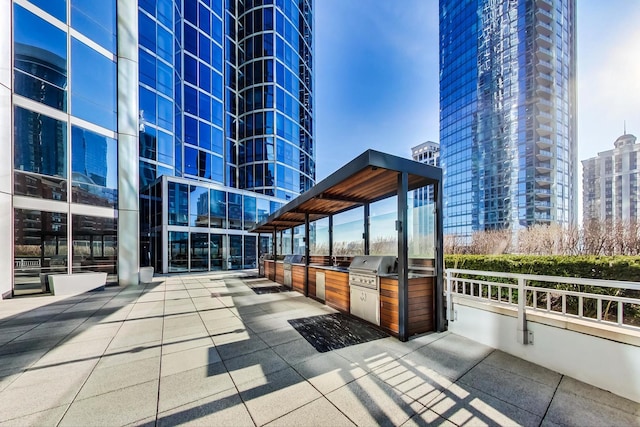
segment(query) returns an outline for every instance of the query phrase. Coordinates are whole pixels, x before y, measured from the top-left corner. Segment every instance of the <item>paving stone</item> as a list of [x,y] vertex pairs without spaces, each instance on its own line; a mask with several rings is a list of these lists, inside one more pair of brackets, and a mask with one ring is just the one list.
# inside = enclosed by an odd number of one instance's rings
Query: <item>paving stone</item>
[[222,363],[216,363],[197,368],[171,375],[161,377],[160,382],[160,392],[158,406],[158,411],[163,412],[202,399],[206,397],[234,387],[232,380]]
[[457,425],[500,425],[509,426],[513,425],[532,426],[540,426],[541,417],[501,400],[486,394],[467,385],[454,384],[430,402],[429,408],[442,417]]
[[582,398],[586,398],[601,404],[615,408],[633,415],[640,416],[640,402],[635,402],[624,398],[607,391],[598,388],[567,376],[563,376],[557,391],[575,395]]
[[373,374],[386,383],[402,393],[426,406],[445,389],[449,387],[452,383],[449,379],[428,368],[430,364],[430,360],[424,356],[414,352],[391,362],[373,370]]
[[87,380],[78,394],[77,399],[84,399],[140,384],[158,379],[160,371],[160,357],[154,357],[133,361],[126,363],[95,369]]
[[263,378],[267,375],[277,371],[289,368],[289,366],[279,355],[269,348],[261,350],[241,356],[229,359],[225,361],[225,365],[236,385],[246,383],[258,379]]
[[463,387],[466,384],[491,396],[533,413],[541,417],[543,417],[553,397],[556,387],[542,384],[520,375],[515,374],[511,372],[502,370],[494,366],[480,363],[459,379],[458,384]]
[[437,414],[430,410],[425,408],[420,412],[409,419],[406,423],[402,424],[402,427],[432,426],[454,427],[457,425],[441,417]]
[[309,426],[325,426],[329,427],[352,426],[356,426],[350,420],[325,398],[321,397],[267,424],[270,427],[295,427],[308,425]]
[[209,346],[201,346],[177,352],[168,353],[162,356],[162,365],[161,376],[167,376],[216,363],[220,362],[221,359],[216,348],[212,344]]
[[282,344],[272,347],[274,351],[280,355],[285,361],[291,365],[295,365],[308,360],[312,359],[321,355],[316,349],[303,338]]
[[51,426],[58,425],[59,422],[69,406],[69,404],[63,405],[21,417],[1,422],[0,423],[0,427],[13,427],[36,426]]
[[237,385],[238,390],[253,419],[257,425],[263,425],[292,411],[320,397],[320,393],[316,390],[297,373],[293,369],[290,368],[269,374],[260,379]]
[[562,375],[558,373],[538,365],[529,362],[501,351],[497,350],[493,352],[480,363],[483,365],[489,365],[515,374],[524,377],[541,384],[551,387],[556,388],[561,380]]
[[295,365],[294,369],[304,377],[318,390],[323,394],[327,394],[367,374],[367,371],[356,364],[332,352],[328,352],[319,355],[319,356]]
[[300,339],[301,335],[294,329],[290,325],[286,325],[288,326],[279,329],[271,330],[264,332],[258,334],[260,338],[264,340],[268,345],[272,347]]
[[157,426],[173,426],[177,425],[194,426],[255,426],[248,411],[236,390],[232,388],[200,400],[158,414]]
[[137,422],[155,415],[158,389],[158,380],[148,382],[81,400],[77,400],[73,402],[59,424],[61,426],[78,426],[123,425]]
[[452,334],[448,335],[416,350],[416,352],[425,356],[431,360],[430,368],[452,380],[458,379],[492,352],[492,348],[460,336]]
[[348,415],[351,420],[357,425],[362,426],[376,425],[381,426],[397,426],[404,423],[425,407],[399,392],[373,375],[369,374],[354,381],[324,396],[343,413]]
[[227,334],[213,336],[213,339],[219,354],[222,359],[225,360],[262,350],[268,348],[267,344],[256,335],[241,331],[239,332],[231,332]]

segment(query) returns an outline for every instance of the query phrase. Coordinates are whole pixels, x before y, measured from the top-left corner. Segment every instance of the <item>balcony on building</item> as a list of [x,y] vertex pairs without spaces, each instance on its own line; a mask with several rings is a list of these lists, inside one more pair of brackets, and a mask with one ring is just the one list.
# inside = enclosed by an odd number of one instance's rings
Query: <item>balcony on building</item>
[[537,124],[536,130],[540,136],[547,136],[551,135],[553,131],[553,127],[547,124],[539,123]]
[[548,36],[551,35],[553,30],[551,25],[550,24],[546,22],[541,20],[537,20],[536,23],[536,30],[540,33],[544,34]]
[[[544,123],[549,123],[552,121],[553,117],[549,112],[538,110],[536,116],[536,118],[539,122]],[[542,123],[539,127],[543,126]],[[548,125],[543,125],[546,126]]]
[[553,140],[549,137],[541,136],[537,139],[536,143],[539,148],[544,150],[548,150],[553,144]]
[[551,11],[547,10],[543,9],[545,8],[537,7],[535,13],[536,18],[542,21],[547,23],[551,23],[553,18],[552,15]]
[[549,60],[553,58],[553,54],[552,50],[546,47],[540,46],[538,46],[535,51],[537,57],[544,60]]
[[552,39],[549,37],[543,34],[538,34],[535,40],[538,46],[549,48],[552,46]]

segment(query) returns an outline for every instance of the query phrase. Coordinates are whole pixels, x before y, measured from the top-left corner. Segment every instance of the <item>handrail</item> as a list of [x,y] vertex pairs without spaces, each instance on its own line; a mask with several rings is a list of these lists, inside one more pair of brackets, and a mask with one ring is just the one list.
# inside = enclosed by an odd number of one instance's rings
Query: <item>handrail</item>
[[[449,321],[455,321],[452,296],[456,295],[489,303],[517,307],[518,319],[518,341],[525,344],[532,342],[532,335],[527,329],[526,312],[544,312],[565,317],[569,319],[578,319],[591,322],[612,325],[627,329],[640,330],[640,325],[625,323],[624,308],[625,304],[640,306],[640,298],[585,292],[532,285],[528,285],[529,282],[546,282],[554,284],[581,285],[607,289],[620,289],[640,291],[640,283],[636,282],[526,274],[456,269],[445,269],[446,280],[447,316]],[[503,283],[479,278],[457,277],[458,275],[481,276],[487,278],[511,279],[517,283]],[[568,312],[567,297],[577,298],[576,314]],[[595,300],[595,313],[585,313],[585,300]],[[613,306],[613,314],[609,316],[608,311]],[[508,295],[503,295],[503,289],[508,289]],[[615,315],[615,321],[608,320]],[[608,304],[605,310],[602,304]],[[517,289],[517,296],[513,294]]]

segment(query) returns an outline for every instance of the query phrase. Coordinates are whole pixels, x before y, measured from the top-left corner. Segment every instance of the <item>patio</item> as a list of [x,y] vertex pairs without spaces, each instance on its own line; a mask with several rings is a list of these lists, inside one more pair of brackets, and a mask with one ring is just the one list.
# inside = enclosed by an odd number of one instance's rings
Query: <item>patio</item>
[[329,314],[336,311],[296,292],[253,292],[251,285],[272,286],[253,271],[156,277],[153,284],[111,288],[74,297],[41,297],[0,301],[0,425],[237,425],[241,426],[266,425],[421,425],[425,424],[470,425],[640,425],[640,404],[620,397],[449,332],[421,335],[404,343],[390,337],[320,353],[291,326],[289,320]]

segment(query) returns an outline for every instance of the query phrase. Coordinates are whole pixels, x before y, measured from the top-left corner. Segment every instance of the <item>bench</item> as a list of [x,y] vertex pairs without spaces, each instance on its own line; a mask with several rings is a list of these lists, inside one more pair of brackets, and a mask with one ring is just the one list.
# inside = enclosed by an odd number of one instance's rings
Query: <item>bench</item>
[[100,288],[104,288],[106,283],[107,273],[99,272],[85,272],[87,273],[65,274],[52,274],[48,275],[48,280],[52,295],[77,295]]

